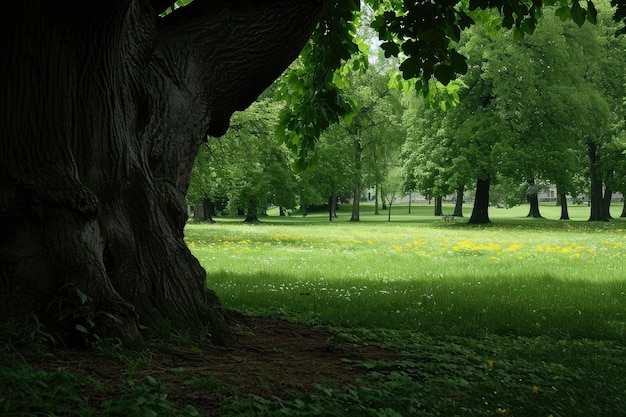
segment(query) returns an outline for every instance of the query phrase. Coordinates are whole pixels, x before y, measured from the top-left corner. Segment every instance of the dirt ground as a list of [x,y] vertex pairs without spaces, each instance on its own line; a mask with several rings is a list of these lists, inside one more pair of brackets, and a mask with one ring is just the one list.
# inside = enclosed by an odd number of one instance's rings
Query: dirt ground
[[[352,383],[357,375],[365,370],[358,362],[368,359],[378,359],[392,357],[393,353],[380,347],[357,345],[335,337],[327,330],[278,319],[249,317],[237,315],[232,319],[233,341],[227,346],[206,346],[200,351],[183,349],[171,346],[143,351],[136,361],[144,360],[130,376],[134,381],[150,376],[163,383],[169,399],[180,405],[192,404],[197,410],[208,415],[218,415],[218,407],[232,401],[235,395],[255,394],[268,398],[287,398],[296,393],[314,390],[313,383],[328,382],[339,384]],[[62,368],[97,379],[108,389],[103,392],[90,393],[92,402],[96,403],[111,395],[129,375],[129,362],[87,351],[76,351],[58,350],[53,357],[45,360],[40,366],[46,369]]]

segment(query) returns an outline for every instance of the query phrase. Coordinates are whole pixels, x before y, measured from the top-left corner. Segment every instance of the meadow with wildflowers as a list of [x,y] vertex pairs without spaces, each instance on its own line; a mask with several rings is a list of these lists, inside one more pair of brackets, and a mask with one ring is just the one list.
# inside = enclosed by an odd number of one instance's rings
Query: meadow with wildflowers
[[[626,367],[626,221],[619,219],[606,223],[526,219],[520,210],[492,210],[492,225],[469,226],[461,219],[448,223],[426,213],[431,207],[413,207],[413,215],[401,214],[407,207],[394,207],[395,215],[389,223],[366,211],[360,223],[348,223],[349,213],[329,224],[324,214],[302,218],[264,217],[262,225],[241,225],[237,219],[220,219],[216,225],[188,224],[185,241],[207,270],[208,285],[217,292],[226,307],[242,310],[248,314],[277,316],[332,328],[342,340],[383,345],[398,351],[400,359],[365,363],[370,372],[353,387],[320,386],[320,393],[293,402],[256,398],[229,405],[231,415],[308,415],[437,416],[441,415],[590,416],[626,415],[626,384],[620,372]],[[584,216],[584,206],[571,212]],[[554,207],[542,207],[550,215]]]

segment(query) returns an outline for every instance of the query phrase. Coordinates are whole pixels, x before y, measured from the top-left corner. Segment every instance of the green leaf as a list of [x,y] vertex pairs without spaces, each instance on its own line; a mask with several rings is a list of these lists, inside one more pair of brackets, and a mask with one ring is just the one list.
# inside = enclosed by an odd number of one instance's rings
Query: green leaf
[[404,80],[408,80],[412,78],[417,78],[420,74],[420,63],[417,57],[412,56],[403,61],[399,68],[402,73]]
[[452,69],[458,74],[466,74],[468,67],[466,57],[460,54],[456,50],[452,50],[450,54],[450,60]]
[[81,333],[87,335],[85,334],[89,334],[89,333],[88,329],[85,326],[78,324],[75,326],[75,330],[76,330]]
[[393,42],[383,42],[385,43],[381,44],[381,48],[385,53],[385,57],[388,58],[392,56],[398,56],[400,50],[398,46],[398,45]]
[[82,291],[80,289],[76,288],[75,290],[76,294],[79,298],[82,305],[83,304],[84,305],[87,301],[88,300],[88,296]]
[[561,21],[565,21],[571,19],[572,15],[571,14],[571,10],[569,7],[565,6],[561,6],[555,10],[555,15],[561,19]]
[[440,64],[435,67],[434,71],[434,75],[437,80],[446,86],[455,76],[455,72],[452,66],[444,64]]
[[597,10],[595,6],[592,2],[588,1],[587,17],[587,21],[594,25],[597,24]]
[[577,0],[572,3],[571,14],[573,20],[579,27],[583,25],[586,19],[587,11],[587,10],[582,8]]

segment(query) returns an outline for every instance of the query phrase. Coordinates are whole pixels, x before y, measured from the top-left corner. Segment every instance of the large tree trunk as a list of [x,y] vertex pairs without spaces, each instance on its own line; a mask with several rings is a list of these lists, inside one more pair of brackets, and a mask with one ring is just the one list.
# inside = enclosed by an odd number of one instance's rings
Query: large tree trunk
[[[625,218],[626,216],[626,199],[624,196],[623,198],[622,211],[620,216],[621,218]],[[622,194],[624,195],[624,193],[622,190]]]
[[215,206],[214,202],[210,199],[205,197],[202,201],[202,205],[203,213],[205,221],[209,222],[210,223],[215,223],[215,222],[212,217],[216,214],[215,210]]
[[[175,327],[205,329],[217,342],[222,334],[219,300],[206,286],[205,272],[182,240],[186,216],[184,198],[197,149],[207,136],[224,134],[233,111],[244,109],[272,82],[297,55],[320,16],[324,1],[301,0],[247,1],[213,3],[195,2],[161,19],[156,15],[170,4],[159,0],[97,1],[84,4],[31,0],[8,3],[0,16],[1,131],[0,176],[0,319],[33,312],[57,320],[45,313],[48,306],[68,308],[97,318],[98,334],[117,336],[130,341],[139,339],[138,322],[157,327],[166,319]],[[81,292],[89,297],[84,306]]]
[[532,194],[528,195],[528,200],[530,208],[527,217],[534,218],[542,218],[540,211],[538,196],[535,192],[534,194]]
[[605,217],[604,203],[602,191],[602,180],[597,168],[597,144],[590,142],[587,146],[589,163],[591,188],[590,195],[590,204],[591,208],[589,221],[605,221],[609,219]]
[[456,217],[463,217],[463,211],[462,211],[464,196],[464,189],[465,187],[466,186],[462,185],[457,188],[456,193],[456,199],[455,206],[453,214]]
[[477,181],[477,185],[473,210],[469,222],[471,224],[483,224],[490,223],[488,212],[489,203],[490,180],[488,176],[486,179],[479,178]]
[[530,192],[527,196],[527,200],[529,204],[529,212],[527,217],[532,218],[542,218],[540,212],[538,196],[534,186],[536,181],[532,179],[528,181],[528,183]]
[[560,220],[570,220],[568,209],[567,197],[566,193],[561,193],[557,194],[560,196],[559,198],[561,202],[561,213]]

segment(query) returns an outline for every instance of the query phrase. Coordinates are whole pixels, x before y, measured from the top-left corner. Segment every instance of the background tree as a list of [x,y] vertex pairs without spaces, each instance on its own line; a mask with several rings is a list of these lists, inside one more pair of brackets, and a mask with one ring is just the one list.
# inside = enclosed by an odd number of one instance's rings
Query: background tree
[[245,215],[245,222],[257,222],[260,215],[265,213],[268,205],[277,205],[283,214],[285,208],[291,209],[295,208],[296,184],[295,176],[291,168],[291,159],[288,150],[274,140],[273,129],[277,121],[278,104],[270,98],[266,97],[256,101],[245,111],[234,115],[231,121],[231,130],[221,138],[211,138],[206,148],[210,151],[199,152],[194,166],[188,199],[197,198],[198,190],[202,191],[201,197],[208,195],[225,200],[232,214],[240,213]]
[[403,182],[402,169],[399,167],[393,167],[388,173],[383,184],[382,183],[382,188],[384,191],[384,197],[388,204],[387,208],[388,212],[388,221],[391,221],[391,213],[393,204],[396,200],[402,196],[403,192]]
[[382,72],[382,68],[371,66],[369,71],[355,80],[356,89],[352,95],[360,105],[359,110],[348,127],[348,131],[353,133],[355,141],[355,174],[358,179],[358,187],[354,188],[354,201],[351,221],[359,221],[358,201],[361,196],[362,184],[377,189],[385,177],[390,167],[397,159],[397,152],[405,138],[405,133],[400,122],[403,111],[400,92],[389,87],[389,74]]
[[[613,72],[614,56],[619,49],[613,39],[614,25],[610,31],[603,20],[598,25],[579,28],[571,22],[564,22],[553,14],[547,13],[532,36],[526,36],[522,42],[509,42],[509,46],[489,48],[485,76],[493,82],[497,109],[509,129],[517,138],[510,142],[510,153],[517,155],[517,163],[504,173],[508,176],[532,184],[535,180],[555,182],[561,192],[573,191],[573,179],[581,172],[580,157],[571,150],[590,151],[590,172],[595,174],[592,180],[595,195],[601,195],[603,173],[598,171],[598,150],[608,137],[614,114],[609,103],[615,100],[615,91],[621,97],[621,82],[608,80],[623,80],[623,76]],[[531,200],[531,216],[540,216],[534,191]],[[600,197],[592,202],[592,212],[602,212],[603,208]],[[608,10],[608,3],[598,2],[603,9]],[[501,39],[511,38],[510,34],[503,33]]]
[[299,183],[301,206],[304,214],[307,206],[314,205],[318,206],[327,204],[329,212],[329,221],[336,217],[336,201],[339,196],[351,195],[355,176],[354,139],[342,125],[333,125],[328,128],[317,142],[313,157],[315,162],[299,173]]
[[228,184],[224,182],[224,179],[219,177],[217,167],[213,160],[219,159],[214,154],[212,148],[207,144],[200,147],[198,154],[191,173],[190,183],[187,194],[187,203],[197,206],[201,203],[202,211],[201,215],[194,213],[196,219],[200,218],[213,223],[213,216],[217,215],[217,210],[223,209],[226,204]]

